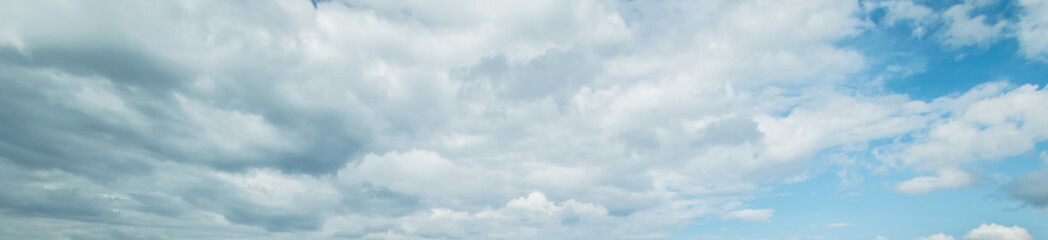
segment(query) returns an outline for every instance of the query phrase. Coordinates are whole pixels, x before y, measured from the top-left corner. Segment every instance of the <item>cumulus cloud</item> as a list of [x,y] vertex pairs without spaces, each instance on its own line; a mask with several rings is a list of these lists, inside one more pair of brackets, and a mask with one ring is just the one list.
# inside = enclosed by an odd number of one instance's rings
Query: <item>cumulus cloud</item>
[[964,236],[963,240],[1033,240],[1034,238],[1030,235],[1026,229],[1018,226],[1013,226],[1009,227],[993,223],[989,224],[983,224],[976,228],[971,230],[969,233]]

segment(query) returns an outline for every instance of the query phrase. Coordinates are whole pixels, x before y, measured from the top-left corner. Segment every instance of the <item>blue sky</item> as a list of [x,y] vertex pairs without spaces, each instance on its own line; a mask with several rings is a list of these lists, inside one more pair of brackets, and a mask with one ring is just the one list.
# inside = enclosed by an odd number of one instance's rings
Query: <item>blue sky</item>
[[0,239],[694,239],[1027,240],[1048,238],[1048,0],[862,0],[618,1],[614,0],[400,1],[371,0],[183,1],[40,1],[0,1],[0,140]]

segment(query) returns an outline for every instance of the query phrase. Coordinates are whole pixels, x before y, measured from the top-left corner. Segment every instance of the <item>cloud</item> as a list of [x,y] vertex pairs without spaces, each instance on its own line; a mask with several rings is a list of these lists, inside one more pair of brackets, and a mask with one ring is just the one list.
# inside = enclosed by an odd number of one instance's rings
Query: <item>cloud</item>
[[1029,0],[1023,0],[1018,2],[1023,9],[1022,13],[1017,24],[1018,28],[1016,35],[1020,45],[1022,54],[1029,59],[1037,59],[1043,61],[1048,61],[1048,39],[1048,21],[1048,14],[1044,14],[1048,11],[1048,3],[1043,1]]
[[[694,2],[530,1],[420,1],[120,2],[43,1],[0,3],[0,126],[0,211],[0,224],[14,230],[4,233],[19,239],[111,238],[220,239],[312,239],[407,238],[524,239],[665,238],[699,216],[768,223],[776,210],[740,208],[776,184],[800,182],[815,174],[823,152],[868,152],[870,142],[911,135],[916,139],[882,149],[884,166],[940,173],[902,183],[910,193],[968,185],[977,179],[965,164],[1021,154],[1045,137],[1043,88],[992,84],[926,103],[901,94],[855,94],[866,89],[853,89],[874,59],[838,43],[862,35],[868,27],[859,2],[830,0]],[[897,21],[932,18],[922,6],[900,1],[889,7]],[[956,36],[961,45],[991,42],[980,27]],[[954,25],[985,22],[963,10]]]
[[930,32],[934,32],[942,45],[952,48],[957,48],[969,46],[984,48],[1002,39],[1014,37],[1019,43],[1020,48],[1018,53],[1031,60],[1048,61],[1048,42],[1042,39],[1048,39],[1048,15],[1043,13],[1048,11],[1048,4],[1037,0],[1029,0],[1017,1],[1019,12],[1015,18],[1004,15],[980,14],[986,12],[996,1],[968,1],[950,6],[941,12],[927,6],[907,0],[894,0],[892,1],[864,2],[864,6],[868,12],[884,8],[885,15],[881,23],[889,27],[901,22],[908,22],[912,30],[912,36],[919,38]]
[[985,47],[1003,37],[1004,32],[1010,23],[1003,20],[998,21],[992,25],[988,23],[985,15],[970,16],[978,4],[965,3],[952,6],[942,13],[942,17],[945,21],[946,29],[943,33],[943,42],[946,46],[955,47],[974,46]]
[[1018,226],[1013,226],[1009,227],[992,223],[990,224],[981,224],[978,228],[972,229],[969,233],[964,236],[963,240],[1033,240],[1034,238],[1030,235],[1026,229]]
[[774,216],[775,210],[773,209],[742,209],[736,210],[726,213],[722,218],[727,219],[733,219],[751,222],[769,222],[770,218]]
[[[987,224],[984,223],[978,227],[971,230],[962,238],[965,240],[1030,240],[1034,239],[1024,227],[1014,226],[1009,227],[993,223]],[[919,240],[952,240],[956,238],[942,233],[916,238]]]
[[830,224],[825,225],[830,228],[835,228],[850,227],[856,225],[852,223],[832,223]]
[[364,239],[377,238],[483,238],[534,239],[550,236],[557,238],[662,238],[666,235],[653,235],[644,227],[652,227],[649,221],[658,221],[659,216],[647,216],[637,215],[626,217],[609,216],[607,209],[597,204],[581,202],[571,199],[563,201],[555,201],[548,199],[542,192],[533,192],[525,196],[515,198],[496,208],[473,211],[459,211],[443,208],[436,208],[395,219],[384,219],[364,223],[362,228],[358,218],[352,217],[338,217],[329,222],[324,231],[331,231],[333,235]]
[[1048,137],[1048,125],[1040,123],[1045,116],[1044,110],[1027,107],[1026,104],[1048,102],[1048,92],[1033,85],[1026,85],[1004,92],[999,83],[978,87],[956,99],[945,99],[937,100],[940,104],[957,106],[951,112],[958,114],[934,125],[923,141],[908,148],[903,160],[910,164],[945,165],[969,162],[979,159],[993,159],[1020,154],[1033,148],[1033,144]]
[[939,233],[933,235],[922,237],[917,238],[917,240],[954,240],[955,238],[951,236],[947,235],[943,233]]
[[888,26],[892,26],[901,21],[910,21],[910,25],[913,29],[912,36],[918,38],[923,37],[929,29],[928,28],[939,20],[939,14],[935,13],[934,10],[924,5],[916,4],[912,1],[884,1],[878,3],[879,7],[885,8],[887,12],[885,19]]
[[903,182],[898,185],[897,190],[904,193],[912,195],[918,194],[922,194],[939,189],[955,189],[964,187],[975,186],[980,183],[981,176],[966,171],[955,169],[945,169],[939,171],[937,176],[927,176],[917,177]]
[[1001,187],[1007,194],[1010,197],[1022,201],[1027,204],[1038,207],[1043,207],[1048,206],[1048,187],[1043,183],[1048,180],[1048,170],[1042,169],[1040,170],[1032,171],[1020,175]]
[[918,194],[942,188],[958,188],[977,185],[981,181],[982,171],[971,164],[980,161],[992,161],[1012,156],[1016,156],[1034,149],[1035,144],[1048,138],[1048,125],[1042,123],[1048,115],[1043,109],[1030,108],[1028,104],[1048,103],[1048,91],[1033,85],[1025,85],[1009,89],[1008,83],[987,83],[977,87],[960,96],[939,98],[926,105],[932,107],[929,113],[939,114],[944,117],[931,123],[926,131],[918,131],[913,141],[879,147],[874,151],[887,167],[906,166],[918,170],[936,172],[936,176],[923,176],[906,181],[899,185],[898,190],[912,194]]
[[912,1],[885,1],[879,3],[881,7],[887,8],[887,13],[886,17],[889,25],[893,24],[897,21],[905,20],[918,21],[916,22],[927,21],[924,19],[934,18],[934,11],[930,8],[924,5],[916,4]]

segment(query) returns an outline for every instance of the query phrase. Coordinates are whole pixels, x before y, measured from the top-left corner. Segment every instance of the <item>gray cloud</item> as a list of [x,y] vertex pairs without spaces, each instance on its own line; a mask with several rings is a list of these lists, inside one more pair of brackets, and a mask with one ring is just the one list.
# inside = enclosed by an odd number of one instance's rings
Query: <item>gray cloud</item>
[[747,142],[757,142],[763,137],[763,133],[759,130],[756,122],[748,119],[725,119],[727,120],[717,121],[712,123],[691,143],[697,146],[703,146],[713,144],[724,144],[735,145]]
[[[0,199],[0,207],[18,217],[43,217],[46,224],[86,224],[84,232],[55,232],[70,238],[98,239],[161,236],[173,228],[190,229],[176,235],[183,239],[215,232],[263,237],[272,232],[303,235],[373,237],[393,228],[393,233],[421,237],[492,236],[490,231],[516,232],[520,238],[538,238],[521,229],[537,227],[591,228],[576,236],[596,236],[629,220],[636,235],[664,231],[683,219],[700,215],[698,203],[668,204],[694,180],[658,179],[668,169],[680,176],[721,169],[689,166],[690,162],[736,164],[720,158],[693,159],[695,155],[761,142],[752,114],[688,133],[679,124],[709,115],[721,115],[733,99],[724,93],[726,65],[676,64],[661,61],[701,62],[694,57],[717,53],[685,44],[681,52],[645,48],[649,43],[680,44],[677,34],[657,34],[658,25],[628,25],[613,2],[522,2],[523,6],[493,5],[478,9],[463,5],[451,10],[438,6],[362,1],[351,4],[324,2],[119,4],[114,2],[69,6],[43,1],[27,5],[81,20],[46,19],[12,13],[0,18],[18,20],[0,41],[0,108],[0,124],[11,127],[0,129],[0,157],[22,177],[4,180],[12,186],[31,183],[34,187]],[[520,210],[521,198],[537,190],[550,197],[528,201],[560,210],[556,216],[544,216],[541,209]],[[350,234],[329,229],[346,219],[368,223]],[[436,220],[468,230],[450,231],[431,225]],[[682,219],[648,220],[671,211]],[[721,34],[709,21],[693,20],[708,25],[706,34]],[[630,43],[634,30],[653,33]],[[696,5],[699,11],[716,12],[717,6]],[[485,223],[490,229],[465,228],[472,223]],[[453,220],[437,213],[451,213],[468,217]],[[407,223],[423,225],[418,232],[404,227]],[[725,176],[746,178],[733,170]],[[126,15],[110,11],[127,8]],[[743,135],[728,134],[741,128]]]
[[63,71],[71,74],[85,76],[97,75],[108,79],[119,85],[141,89],[150,92],[155,97],[164,97],[168,91],[179,88],[192,73],[183,68],[178,67],[175,63],[146,54],[145,51],[126,46],[48,46],[33,46],[21,50],[31,54],[22,54],[10,47],[0,50],[0,60],[12,66],[17,66],[27,68],[49,68]]
[[235,186],[228,185],[216,179],[207,184],[194,184],[183,192],[172,192],[178,199],[161,199],[139,196],[134,199],[143,204],[143,210],[161,214],[175,212],[175,216],[190,211],[205,209],[221,214],[230,222],[260,227],[268,231],[279,232],[312,231],[320,229],[327,218],[338,215],[355,214],[370,216],[402,216],[418,210],[421,205],[419,198],[391,191],[387,188],[374,186],[369,183],[339,187],[338,198],[331,201],[321,201],[314,204],[307,204],[309,198],[319,198],[319,196],[301,196],[301,203],[290,206],[275,206],[268,203],[271,199],[258,199],[248,196]]
[[[203,129],[190,118],[175,94],[193,93],[182,86],[190,81],[189,70],[130,49],[89,47],[81,49],[49,48],[30,48],[31,55],[23,55],[10,48],[0,50],[0,61],[5,62],[3,106],[8,109],[0,118],[0,123],[13,127],[4,129],[0,134],[7,157],[20,164],[40,168],[56,168],[88,175],[100,180],[109,180],[120,175],[148,173],[151,169],[145,159],[153,159],[204,164],[227,171],[239,171],[254,167],[274,167],[288,172],[316,174],[332,173],[366,148],[367,128],[351,124],[354,120],[343,115],[288,106],[272,96],[275,88],[262,84],[228,86],[221,98],[196,100],[216,103],[210,107],[258,115],[298,143],[300,149],[278,150],[261,147],[242,151],[224,151],[207,146],[209,139],[202,139]],[[85,100],[69,97],[85,91],[75,83],[50,81],[50,76],[39,71],[55,71],[59,74],[69,74],[70,78],[102,78],[95,90],[109,93],[128,109],[122,116],[106,111],[105,106],[81,106]],[[238,77],[251,78],[250,74]],[[146,124],[133,125],[135,121]]]
[[116,216],[116,213],[111,211],[111,205],[104,199],[100,199],[95,197],[87,196],[74,189],[68,189],[64,190],[22,191],[12,190],[14,191],[6,191],[5,197],[0,198],[0,207],[10,214],[59,218],[88,221],[105,222],[109,219]]
[[563,50],[552,49],[537,57],[526,62],[516,63],[504,56],[485,58],[475,65],[463,69],[451,70],[461,76],[463,82],[482,81],[492,85],[499,95],[511,100],[532,100],[549,96],[553,97],[562,104],[584,85],[595,81],[594,77],[601,71],[600,61],[594,53],[576,47]]
[[1044,207],[1048,206],[1048,185],[1044,184],[1048,181],[1048,170],[1043,169],[1022,174],[1003,186],[1002,189],[1006,192],[1008,196],[1014,199],[1019,200],[1029,205],[1040,207]]

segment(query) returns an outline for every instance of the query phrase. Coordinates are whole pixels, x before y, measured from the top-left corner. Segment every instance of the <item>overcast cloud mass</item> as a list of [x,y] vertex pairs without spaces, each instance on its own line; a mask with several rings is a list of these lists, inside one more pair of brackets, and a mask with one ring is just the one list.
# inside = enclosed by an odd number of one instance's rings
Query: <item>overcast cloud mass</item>
[[758,0],[660,1],[604,0],[410,0],[136,1],[0,0],[0,239],[898,239],[1029,240],[1048,237],[1048,0]]

